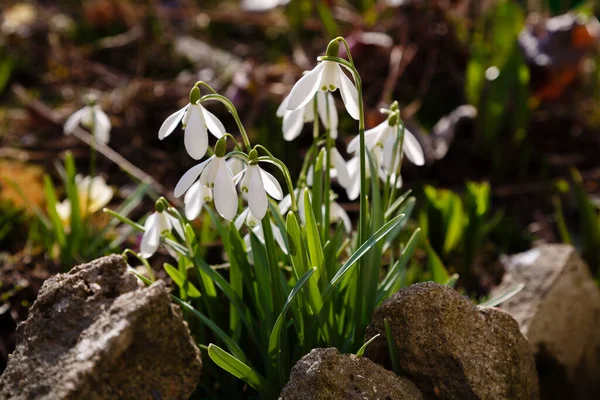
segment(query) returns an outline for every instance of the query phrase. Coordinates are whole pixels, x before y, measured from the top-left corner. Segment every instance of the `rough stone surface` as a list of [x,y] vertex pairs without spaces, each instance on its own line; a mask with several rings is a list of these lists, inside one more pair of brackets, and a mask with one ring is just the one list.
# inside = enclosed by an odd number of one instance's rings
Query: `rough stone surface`
[[600,293],[586,265],[577,254],[573,247],[565,245],[546,245],[506,258],[503,262],[507,271],[500,286],[495,290],[499,293],[522,282],[525,286],[519,293],[501,305],[501,308],[510,313],[519,324],[522,333],[528,338],[534,353],[539,374],[542,399],[600,399]]
[[172,305],[162,282],[158,282],[149,287],[140,288],[134,275],[127,271],[122,256],[109,256],[73,268],[69,273],[56,275],[44,283],[26,321],[17,327],[17,347],[9,359],[7,368],[0,378],[0,399],[187,399],[195,387],[202,367],[199,351],[195,345],[177,307]]
[[313,350],[299,361],[292,370],[290,380],[281,393],[280,400],[355,400],[412,400],[423,399],[422,395],[413,383],[405,378],[400,377],[365,358],[359,358],[353,355],[341,354],[334,348],[321,348]]
[[391,362],[386,341],[384,320],[388,320],[398,353],[399,365],[402,373],[417,385],[427,399],[534,400],[540,398],[534,360],[529,344],[520,332],[517,323],[508,313],[492,308],[479,308],[449,287],[429,282],[413,285],[398,292],[374,312],[372,323],[367,330],[367,339],[378,333],[382,335],[367,347],[366,356],[391,370]]

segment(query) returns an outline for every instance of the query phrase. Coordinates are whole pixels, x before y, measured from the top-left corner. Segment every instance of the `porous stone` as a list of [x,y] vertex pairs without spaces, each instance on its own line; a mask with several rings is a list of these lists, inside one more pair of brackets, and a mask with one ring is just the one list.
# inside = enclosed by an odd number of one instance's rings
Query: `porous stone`
[[368,327],[366,337],[370,338],[377,334],[382,335],[367,347],[366,356],[374,361],[391,369],[391,361],[385,335],[385,320],[387,320],[394,340],[401,374],[412,380],[423,393],[426,399],[532,400],[539,399],[539,390],[533,355],[527,341],[520,332],[517,323],[508,313],[492,308],[478,307],[449,287],[429,282],[413,285],[401,290],[374,311],[372,324]]
[[600,399],[600,293],[588,268],[571,245],[544,245],[520,254],[507,257],[503,261],[506,271],[502,282],[492,295],[506,290],[519,284],[524,284],[523,290],[499,306],[512,315],[519,324],[522,333],[528,338],[535,356],[540,382],[542,399]]
[[313,350],[297,362],[292,370],[289,381],[281,393],[280,400],[351,400],[412,400],[423,399],[422,395],[413,383],[405,378],[400,377],[365,358],[361,358],[354,355],[342,354],[335,348],[319,348]]
[[177,306],[172,305],[163,283],[159,281],[148,287],[141,287],[132,273],[128,272],[122,257],[113,255],[73,268],[70,272],[52,277],[44,283],[26,321],[17,327],[17,347],[9,359],[7,368],[0,378],[0,399],[26,399],[187,399],[195,388],[202,367],[199,350],[195,345]]

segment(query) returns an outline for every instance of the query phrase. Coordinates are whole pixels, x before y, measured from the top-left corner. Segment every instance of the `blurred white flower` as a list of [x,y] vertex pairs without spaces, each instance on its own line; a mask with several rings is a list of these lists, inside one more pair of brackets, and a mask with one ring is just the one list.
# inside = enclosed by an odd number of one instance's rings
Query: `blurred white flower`
[[242,8],[248,11],[259,12],[267,11],[276,7],[281,6],[287,4],[291,0],[242,0],[241,4]]
[[181,197],[192,185],[198,178],[200,183],[213,189],[213,194],[215,206],[220,215],[227,220],[231,220],[235,217],[238,206],[238,196],[235,186],[238,181],[234,181],[234,177],[224,157],[218,157],[214,155],[203,162],[191,168],[184,174],[175,187],[174,194],[176,198]]
[[[330,223],[334,223],[341,220],[347,233],[351,233],[352,227],[351,221],[345,210],[335,201],[337,195],[332,195],[330,201]],[[306,224],[306,216],[304,208],[304,191],[309,189],[295,189],[294,192],[296,196],[298,211],[302,224]],[[283,198],[279,204],[280,212],[284,215],[287,213],[291,206],[291,198],[289,194]],[[309,192],[309,198],[310,196],[310,190]]]
[[[84,218],[100,210],[109,203],[113,196],[113,189],[107,185],[105,180],[100,175],[93,178],[89,176],[84,177],[78,174],[75,178],[79,207],[81,218]],[[56,204],[56,210],[62,223],[66,227],[70,226],[70,222],[72,210],[71,202],[68,198],[63,201]]]
[[[392,161],[394,150],[398,137],[397,132],[398,128],[402,130],[402,125],[400,125],[399,118],[396,118],[397,124],[390,125],[390,118],[384,121],[372,129],[365,131],[365,145],[368,150],[372,150],[377,147],[382,151],[382,161],[383,165],[388,171],[392,169]],[[409,130],[404,127],[403,151],[411,162],[418,166],[424,165],[424,156],[423,151],[419,143],[415,137]],[[359,149],[359,136],[355,136],[349,144],[347,148],[348,153],[357,153]],[[396,158],[398,163],[400,158],[397,154]]]
[[100,106],[96,104],[97,105],[88,105],[73,113],[66,121],[64,125],[64,132],[67,134],[72,134],[79,124],[92,131],[92,133],[96,140],[105,144],[109,142],[110,138],[111,122],[107,115],[101,110]]
[[[314,121],[314,112],[313,103],[309,101],[305,106],[293,111],[288,109],[290,94],[284,98],[277,110],[276,115],[283,118],[283,123],[282,128],[284,139],[288,141],[294,140],[300,133],[305,123],[310,123]],[[316,93],[317,99],[317,108],[320,119],[324,126],[329,130],[329,134],[331,138],[336,139],[338,135],[338,115],[333,96],[329,93],[320,91]],[[329,107],[329,119],[327,113]]]
[[185,130],[184,135],[184,142],[186,150],[191,157],[197,160],[201,159],[205,154],[208,148],[208,130],[217,138],[221,138],[225,133],[225,127],[218,118],[207,110],[199,103],[188,103],[186,106],[169,116],[160,127],[158,137],[161,140],[170,135],[175,129],[182,119]]
[[179,220],[171,215],[167,212],[156,211],[147,218],[144,225],[145,231],[143,235],[140,247],[140,253],[142,257],[147,258],[151,257],[157,251],[160,241],[160,237],[170,232],[174,229],[181,238],[185,238],[183,228]]
[[196,219],[199,215],[205,203],[211,202],[213,198],[212,190],[210,187],[203,185],[200,181],[196,181],[196,182],[192,184],[185,194],[184,198],[185,212],[186,217],[189,221]]
[[337,90],[339,88],[342,99],[347,110],[351,117],[357,120],[359,119],[358,93],[355,86],[342,70],[339,63],[332,61],[321,61],[315,68],[307,73],[295,84],[290,93],[287,106],[290,111],[299,110],[308,104],[319,90],[325,92]]
[[[331,150],[331,154],[330,161],[331,159],[330,174],[330,178],[337,178],[338,182],[342,187],[346,188],[352,185],[351,178],[349,173],[347,164],[337,149],[334,146]],[[314,168],[312,164],[307,171],[307,176],[306,181],[308,186],[312,186],[314,179]],[[325,166],[326,161],[326,157],[323,157],[323,165]]]

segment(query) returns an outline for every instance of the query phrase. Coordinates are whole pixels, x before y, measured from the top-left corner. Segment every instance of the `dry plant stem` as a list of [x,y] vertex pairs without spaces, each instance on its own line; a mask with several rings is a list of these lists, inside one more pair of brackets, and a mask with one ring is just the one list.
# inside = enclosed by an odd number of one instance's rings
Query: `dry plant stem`
[[[167,197],[172,204],[178,205],[182,202],[170,195],[166,188],[159,183],[146,173],[131,163],[113,149],[102,143],[96,141],[96,150],[108,159],[116,164],[126,172],[142,182],[148,183],[152,189],[160,195]],[[13,92],[24,105],[39,116],[54,124],[62,127],[64,122],[63,117],[40,101],[31,98],[24,87],[18,84],[13,84],[11,88]],[[91,147],[94,143],[94,137],[81,128],[77,127],[71,134]]]

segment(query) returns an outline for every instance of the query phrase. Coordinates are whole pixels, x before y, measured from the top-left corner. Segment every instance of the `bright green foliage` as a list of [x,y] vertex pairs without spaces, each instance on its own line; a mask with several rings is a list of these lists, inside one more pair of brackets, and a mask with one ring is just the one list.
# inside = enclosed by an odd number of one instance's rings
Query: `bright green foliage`
[[487,237],[502,218],[502,212],[491,216],[490,188],[488,183],[482,183],[468,182],[463,196],[446,189],[437,189],[431,186],[424,187],[425,203],[419,215],[420,224],[428,239],[424,245],[429,259],[429,266],[433,280],[439,283],[447,283],[451,278],[444,267],[442,260],[451,260],[455,254],[462,254],[460,262],[454,267],[460,276],[466,279],[470,277],[471,268],[476,254],[480,253]]

